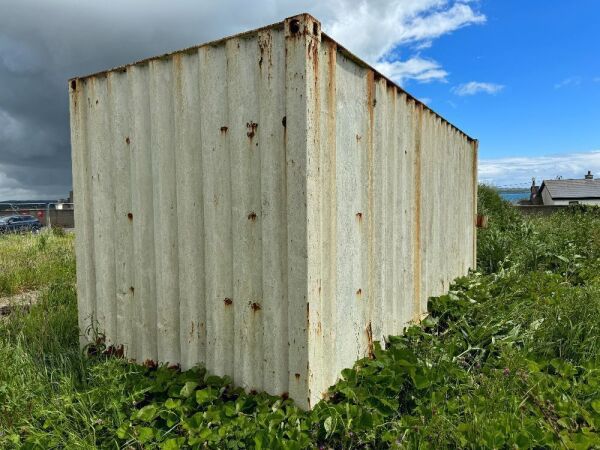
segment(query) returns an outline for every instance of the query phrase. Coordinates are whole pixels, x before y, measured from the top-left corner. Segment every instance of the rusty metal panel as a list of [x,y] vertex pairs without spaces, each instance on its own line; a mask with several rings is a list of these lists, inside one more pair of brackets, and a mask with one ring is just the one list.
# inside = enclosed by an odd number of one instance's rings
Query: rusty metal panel
[[105,335],[106,345],[122,347],[126,356],[141,363],[149,360],[190,367],[203,363],[211,373],[231,376],[238,386],[292,396],[304,409],[313,406],[336,380],[341,370],[373,351],[374,341],[396,333],[425,314],[428,297],[446,291],[451,281],[474,265],[476,184],[476,143],[325,35],[314,18],[302,14],[269,27],[101,73],[70,81],[73,178],[78,204],[76,210],[77,281],[80,327],[93,329],[82,342]]

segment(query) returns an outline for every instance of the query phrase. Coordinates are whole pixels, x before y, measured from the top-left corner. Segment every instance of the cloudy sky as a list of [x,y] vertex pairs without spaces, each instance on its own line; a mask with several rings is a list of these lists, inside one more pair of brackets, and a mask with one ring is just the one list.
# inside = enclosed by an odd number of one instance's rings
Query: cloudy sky
[[0,0],[0,200],[57,198],[65,196],[71,187],[67,79],[264,25],[306,10],[321,20],[325,31],[480,141],[481,180],[499,185],[526,184],[530,178],[579,177],[588,169],[600,173],[600,57],[596,27],[600,20],[600,2],[593,0],[529,0],[525,2],[514,0],[334,0],[317,2],[261,0],[250,2],[227,0],[217,2],[182,0],[107,0],[103,1],[63,0]]

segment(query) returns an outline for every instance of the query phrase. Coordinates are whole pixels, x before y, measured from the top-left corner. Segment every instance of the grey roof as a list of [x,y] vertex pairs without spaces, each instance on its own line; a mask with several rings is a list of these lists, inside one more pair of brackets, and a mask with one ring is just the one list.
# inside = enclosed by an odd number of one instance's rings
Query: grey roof
[[553,199],[567,199],[600,198],[600,179],[567,179],[565,180],[544,180],[540,189],[540,191],[545,188]]

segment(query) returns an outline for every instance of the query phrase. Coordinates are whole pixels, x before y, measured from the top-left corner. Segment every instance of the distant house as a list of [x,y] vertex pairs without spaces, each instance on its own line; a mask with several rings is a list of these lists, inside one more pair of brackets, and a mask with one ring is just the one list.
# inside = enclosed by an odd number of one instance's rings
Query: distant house
[[595,179],[589,170],[584,179],[570,179],[544,180],[539,189],[538,198],[540,196],[544,205],[570,205],[577,204],[600,205],[600,179]]

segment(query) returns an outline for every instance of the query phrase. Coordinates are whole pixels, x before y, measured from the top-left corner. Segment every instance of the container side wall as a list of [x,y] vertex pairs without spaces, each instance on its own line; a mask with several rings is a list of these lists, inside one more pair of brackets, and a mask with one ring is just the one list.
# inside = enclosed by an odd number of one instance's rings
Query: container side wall
[[232,39],[227,41],[229,118],[230,147],[231,155],[233,264],[234,282],[233,288],[234,326],[235,331],[234,344],[234,382],[250,389],[259,389],[262,384],[263,361],[262,352],[262,328],[263,324],[262,299],[262,239],[261,228],[262,224],[261,197],[261,149],[258,135],[260,102],[257,94],[259,50],[257,39],[246,40]]
[[337,246],[337,287],[335,299],[336,305],[336,341],[332,354],[336,372],[360,357],[360,351],[367,346],[365,321],[369,294],[367,281],[368,259],[366,233],[368,211],[367,206],[368,170],[367,164],[368,130],[367,92],[365,88],[367,80],[367,71],[338,52],[336,72],[337,101],[336,106],[336,156]]
[[319,105],[320,25],[309,16],[303,15],[285,21],[286,45],[286,172],[288,259],[288,321],[289,343],[289,394],[302,408],[309,408],[320,395],[315,388],[315,374],[321,374],[318,361],[319,349],[316,327],[320,313],[321,295],[319,291],[321,260],[320,218],[321,214],[319,165],[320,143]]
[[206,314],[204,250],[204,213],[202,176],[203,172],[201,123],[203,100],[200,94],[199,71],[199,59],[198,52],[176,55],[173,60],[174,94],[174,122],[179,126],[175,127],[174,146],[177,180],[177,202],[176,206],[177,212],[179,268],[178,278],[179,288],[179,335],[181,364],[184,369],[191,367],[199,361],[206,361]]
[[317,265],[320,275],[320,297],[313,298],[321,314],[316,318],[319,334],[314,338],[323,348],[313,357],[325,368],[311,382],[311,388],[322,391],[335,382],[340,371],[371,352],[375,341],[383,341],[388,335],[401,334],[407,324],[420,320],[427,311],[427,298],[446,292],[453,279],[464,274],[473,263],[473,154],[470,142],[454,128],[391,84],[338,49],[333,41],[325,39],[320,46],[320,166],[321,202],[317,206],[320,212],[320,259]]
[[201,175],[203,195],[202,199],[204,220],[203,234],[204,244],[204,299],[206,306],[206,347],[207,351],[205,363],[215,374],[233,376],[234,366],[233,254],[232,225],[231,160],[229,124],[228,88],[227,79],[227,55],[225,45],[215,47],[209,46],[198,49],[199,88],[201,97],[200,110],[200,120],[202,171]]
[[88,332],[90,327],[96,319],[96,310],[95,263],[93,241],[93,203],[91,193],[91,173],[88,137],[87,114],[89,107],[86,82],[72,82],[70,86],[70,116],[73,178],[74,191],[78,193],[78,202],[75,208],[75,222],[78,232],[75,239],[75,246],[77,265],[78,314],[82,345],[87,344],[90,337]]
[[127,73],[117,71],[107,75],[109,93],[110,126],[112,131],[109,137],[111,141],[110,145],[111,153],[105,157],[113,161],[114,208],[114,237],[116,297],[116,334],[115,341],[118,346],[123,346],[126,351],[133,351],[133,340],[132,317],[135,285],[134,276],[133,245],[133,218],[132,209],[130,132],[131,128],[131,108],[127,100],[129,92]]
[[150,99],[148,95],[149,85],[149,71],[147,66],[134,66],[128,70],[130,101],[132,108],[132,127],[130,135],[132,179],[131,187],[133,230],[134,287],[133,296],[132,320],[134,335],[134,347],[128,356],[142,362],[148,360],[157,361],[156,319],[157,307],[156,286],[155,253],[154,242],[155,238],[154,215],[155,204],[150,135]]
[[[183,370],[203,363],[211,373],[231,376],[238,386],[292,396],[308,408],[308,256],[307,195],[320,195],[318,182],[308,183],[308,173],[319,173],[320,136],[307,118],[319,115],[318,76],[308,80],[309,52],[316,51],[305,34],[291,37],[282,24],[251,34],[145,62],[76,82],[71,91],[73,170],[77,202],[77,249],[80,322],[82,329],[95,323],[108,344],[123,345],[126,356],[141,362],[164,362],[182,365]],[[312,240],[317,243],[321,232],[316,224],[310,230]],[[313,104],[307,105],[306,96],[310,90]],[[313,276],[313,292],[320,282]]]
[[285,393],[288,388],[288,341],[281,336],[288,336],[287,279],[287,266],[286,181],[286,158],[285,145],[287,121],[286,115],[285,90],[285,43],[281,33],[271,30],[266,30],[258,34],[259,53],[258,96],[260,100],[260,106],[257,134],[260,149],[261,193],[261,204],[262,274],[262,315],[263,319],[262,338],[264,368],[263,375],[263,386],[270,386],[274,393]]
[[429,297],[445,292],[455,277],[465,274],[475,259],[476,144],[322,34],[319,22],[303,14],[267,28],[79,80],[70,85],[74,188],[78,199],[76,215],[77,286],[81,329],[93,328],[87,339],[105,336],[106,345],[123,346],[126,356],[141,362],[181,364],[183,370],[202,363],[210,373],[229,376],[242,388],[292,396],[303,409],[313,407],[343,370],[374,351],[375,342],[400,333],[408,323],[422,319]]
[[321,265],[320,289],[319,294],[320,308],[318,312],[317,323],[312,325],[316,330],[315,340],[321,348],[318,363],[321,368],[322,377],[315,377],[314,390],[323,393],[329,386],[328,381],[337,377],[337,369],[332,363],[337,336],[335,327],[337,314],[337,306],[334,301],[337,285],[337,274],[336,265],[329,262],[336,259],[337,251],[337,193],[336,170],[337,151],[336,140],[336,117],[337,113],[336,96],[336,81],[337,45],[332,41],[326,41],[321,46],[319,70],[320,92],[320,122],[319,129],[321,133],[320,146],[320,203],[321,207],[320,222],[320,229],[322,246],[320,255]]
[[159,361],[175,364],[180,362],[179,324],[178,242],[177,238],[178,220],[176,189],[176,158],[173,154],[173,144],[175,139],[173,85],[173,61],[161,60],[154,60],[149,63],[150,135],[154,204],[154,226],[156,239],[154,243],[156,271],[157,319],[157,357]]
[[104,77],[90,80],[88,87],[89,108],[88,113],[89,136],[91,177],[91,194],[95,202],[95,206],[93,210],[93,240],[95,260],[96,282],[96,307],[98,323],[103,325],[104,336],[106,345],[113,345],[117,336],[116,293],[115,266],[114,215],[115,207],[113,185],[113,161],[111,157],[112,143],[111,114],[109,98],[110,93],[107,78]]

